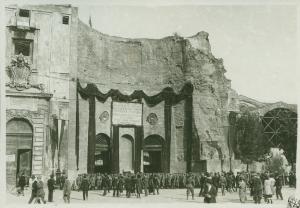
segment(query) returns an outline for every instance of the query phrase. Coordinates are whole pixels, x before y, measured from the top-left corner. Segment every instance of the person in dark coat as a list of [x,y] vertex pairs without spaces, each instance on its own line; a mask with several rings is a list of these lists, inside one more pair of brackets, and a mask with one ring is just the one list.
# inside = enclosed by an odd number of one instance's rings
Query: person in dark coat
[[110,180],[109,176],[106,174],[105,174],[102,181],[102,185],[104,192],[103,191],[103,196],[106,196],[107,194],[108,191],[109,193]]
[[254,174],[252,178],[251,184],[252,194],[254,201],[256,204],[260,204],[261,203],[263,188],[262,182],[260,178],[257,174]]
[[117,197],[120,197],[121,193],[123,193],[124,179],[122,175],[119,175],[117,186]]
[[113,196],[113,197],[117,196],[117,192],[118,188],[119,178],[117,176],[113,176],[112,181]]
[[33,180],[31,190],[32,190],[30,199],[29,200],[28,204],[31,204],[34,199],[36,199],[37,195],[38,186],[37,185],[37,181],[36,177],[32,176],[34,177]]
[[149,179],[147,175],[144,175],[143,179],[142,180],[144,190],[145,194],[145,196],[148,196],[149,192],[148,188],[149,186]]
[[281,189],[282,191],[282,186],[283,184],[282,179],[280,175],[279,175],[275,178],[275,182],[276,194],[277,199],[279,199],[279,196],[282,201],[283,199],[282,193]]
[[52,173],[50,176],[50,180],[49,178],[47,182],[48,192],[48,202],[53,202],[53,192],[55,188],[54,184],[55,185],[54,175]]
[[26,184],[26,179],[24,174],[23,172],[19,178],[19,180],[18,184],[20,188],[20,190],[19,194],[22,194],[24,197],[24,188]]
[[206,179],[206,185],[204,189],[204,203],[216,203],[217,190],[216,189],[212,183],[212,179],[210,177]]
[[205,183],[206,178],[203,173],[202,173],[200,177],[199,184],[200,182],[200,188],[199,197],[204,196],[203,194],[206,182]]
[[82,181],[81,184],[81,189],[83,192],[83,200],[88,200],[89,183],[89,181],[86,174],[85,173]]
[[44,198],[45,198],[44,184],[42,180],[41,176],[38,176],[37,185],[37,191],[36,195],[39,199],[40,200],[45,204],[46,204],[46,202]]
[[131,194],[131,176],[128,174],[125,178],[125,183],[126,197],[129,198],[130,198]]

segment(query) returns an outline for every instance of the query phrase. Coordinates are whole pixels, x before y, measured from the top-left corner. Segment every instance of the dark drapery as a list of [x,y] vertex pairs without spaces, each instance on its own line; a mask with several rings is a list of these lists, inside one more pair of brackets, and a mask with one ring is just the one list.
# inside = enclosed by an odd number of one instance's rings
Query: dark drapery
[[135,127],[135,148],[135,163],[134,168],[135,166],[135,172],[140,172],[141,170],[141,151],[143,147],[143,141],[144,137],[143,132],[143,127],[141,126],[137,126],[139,127]]
[[79,169],[79,124],[80,126],[79,121],[79,104],[78,93],[76,93],[76,128],[75,145],[75,149],[76,161],[76,165],[78,171]]
[[163,160],[164,165],[163,166],[164,172],[170,172],[170,154],[171,136],[171,128],[172,116],[171,118],[172,112],[172,108],[171,104],[169,100],[166,100],[165,103],[164,108],[165,126],[165,135],[166,145],[164,145],[163,155],[164,161]]
[[[131,95],[124,95],[118,90],[112,89],[105,93],[100,92],[95,84],[90,83],[83,89],[78,79],[77,84],[77,89],[82,98],[89,101],[89,113],[88,152],[88,172],[94,171],[95,132],[95,99],[103,103],[111,96],[112,101],[121,102],[130,102],[134,100],[140,100],[144,99],[147,105],[152,107],[165,100],[164,114],[165,116],[165,134],[166,144],[164,145],[163,154],[164,161],[163,170],[165,172],[170,172],[170,149],[172,134],[171,130],[172,120],[172,106],[181,101],[186,99],[185,116],[185,126],[185,136],[188,142],[190,141],[188,153],[187,171],[191,169],[192,149],[192,115],[192,101],[193,85],[190,83],[186,83],[182,88],[179,93],[176,93],[173,88],[169,87],[164,88],[161,92],[155,95],[151,96],[146,95],[142,90],[135,90]],[[113,126],[112,161],[113,172],[117,172],[119,168],[118,166],[119,156],[119,140],[118,142],[119,135],[118,126]],[[135,165],[140,171],[141,161],[140,162],[141,155],[141,151],[143,140],[143,127],[136,127],[136,136],[137,140],[136,143],[137,147],[136,158],[140,158],[136,161]],[[79,111],[78,107],[76,111]],[[79,126],[77,126],[78,130]]]
[[119,126],[117,126],[113,125],[112,136],[112,162],[112,172],[114,173],[118,173],[119,171],[119,162],[118,164],[119,158]]
[[88,148],[87,167],[87,172],[90,173],[94,173],[95,155],[95,145],[96,139],[95,120],[95,98],[94,96],[90,96],[89,99],[89,114],[88,133]]

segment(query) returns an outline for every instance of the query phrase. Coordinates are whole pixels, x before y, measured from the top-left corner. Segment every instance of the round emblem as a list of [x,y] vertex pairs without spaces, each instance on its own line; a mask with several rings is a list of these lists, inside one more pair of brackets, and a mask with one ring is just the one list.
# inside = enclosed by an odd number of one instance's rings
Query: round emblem
[[101,114],[99,117],[100,121],[102,122],[106,122],[109,118],[109,113],[106,111],[105,111],[102,113]]
[[157,115],[154,113],[150,113],[147,117],[147,122],[152,125],[155,125],[157,123],[158,119]]

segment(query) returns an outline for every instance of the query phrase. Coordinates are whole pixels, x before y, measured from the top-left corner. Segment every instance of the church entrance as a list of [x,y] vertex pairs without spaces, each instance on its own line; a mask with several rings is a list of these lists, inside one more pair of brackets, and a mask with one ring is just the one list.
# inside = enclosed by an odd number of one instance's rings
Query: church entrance
[[162,137],[158,135],[149,135],[144,141],[144,153],[143,158],[144,172],[147,173],[154,173],[163,172],[162,162],[163,160],[163,154],[162,150],[163,150],[164,141]]
[[7,166],[6,171],[6,176],[7,184],[11,185],[16,186],[18,178],[23,172],[28,180],[31,174],[32,168],[32,142],[33,134],[32,127],[26,120],[22,119],[12,119],[7,123],[6,130],[6,161]]
[[101,134],[96,135],[96,139],[95,156],[95,173],[109,173],[111,169],[110,164],[110,152],[109,148],[110,144],[110,138],[105,134],[99,133]]

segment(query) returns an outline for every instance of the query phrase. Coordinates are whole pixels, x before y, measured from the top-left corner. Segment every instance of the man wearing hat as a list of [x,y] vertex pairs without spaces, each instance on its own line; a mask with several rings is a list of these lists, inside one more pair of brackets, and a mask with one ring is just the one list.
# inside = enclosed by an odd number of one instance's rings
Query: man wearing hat
[[83,192],[83,200],[87,200],[86,199],[88,200],[88,194],[89,186],[89,182],[86,174],[84,174],[84,177],[81,183],[81,188]]
[[48,190],[48,202],[53,202],[53,192],[55,188],[54,184],[55,185],[54,175],[52,173],[50,176],[50,180],[49,178],[47,182]]
[[212,183],[212,178],[210,177],[209,176],[206,180],[206,185],[204,189],[204,203],[216,203],[217,190],[216,189]]

